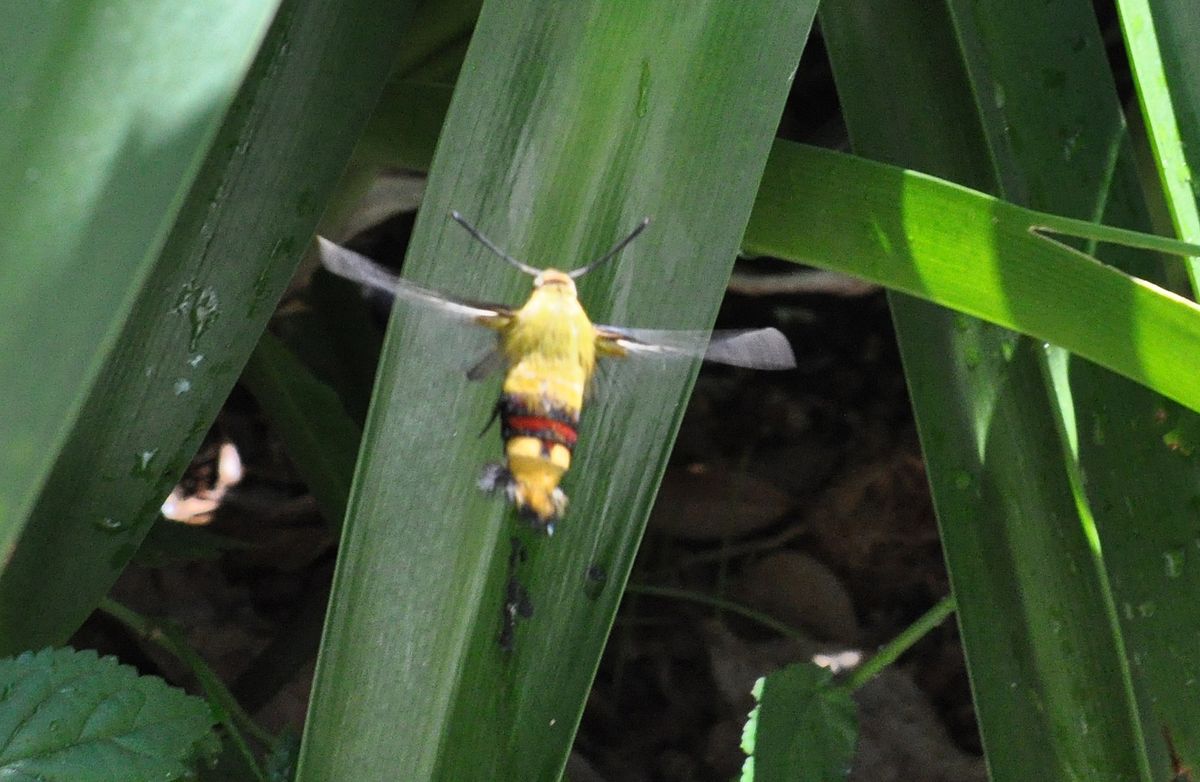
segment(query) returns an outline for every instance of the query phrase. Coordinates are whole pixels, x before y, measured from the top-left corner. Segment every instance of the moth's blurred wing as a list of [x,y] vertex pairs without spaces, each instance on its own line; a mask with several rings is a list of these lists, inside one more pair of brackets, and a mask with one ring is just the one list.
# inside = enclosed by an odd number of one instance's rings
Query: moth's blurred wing
[[495,373],[507,369],[508,363],[498,345],[487,350],[467,371],[467,379],[473,381],[481,380]]
[[785,336],[775,328],[736,330],[668,330],[632,329],[603,325],[596,325],[598,347],[601,355],[620,356],[657,356],[662,358],[703,359],[711,362],[754,369],[777,370],[791,369],[796,366],[794,354]]
[[460,320],[470,321],[495,329],[502,328],[511,316],[511,309],[500,305],[467,302],[427,289],[404,280],[366,257],[321,237],[317,237],[319,257],[322,264],[328,271],[338,276],[393,295],[399,300],[433,309]]

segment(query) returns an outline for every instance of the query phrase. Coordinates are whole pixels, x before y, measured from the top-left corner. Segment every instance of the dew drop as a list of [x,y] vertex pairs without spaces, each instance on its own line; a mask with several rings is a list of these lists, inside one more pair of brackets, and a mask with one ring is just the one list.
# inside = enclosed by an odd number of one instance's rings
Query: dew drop
[[148,470],[156,455],[159,449],[150,449],[140,452],[137,457],[136,468],[137,472],[144,472]]
[[113,533],[124,531],[126,527],[125,523],[111,517],[104,517],[93,522],[94,527],[104,532]]
[[217,319],[219,314],[219,301],[215,289],[206,286],[198,295],[193,306],[190,311],[191,332],[189,344],[189,348],[193,352],[199,340]]
[[1074,156],[1077,149],[1081,133],[1079,130],[1077,132],[1065,139],[1063,143],[1063,157],[1065,162],[1070,162]]
[[172,314],[188,315],[190,328],[189,351],[193,353],[199,340],[217,318],[219,314],[219,298],[214,288],[210,287],[199,288],[193,281],[182,286],[171,310]]
[[1190,457],[1194,453],[1195,449],[1194,444],[1182,430],[1178,429],[1173,429],[1162,436],[1162,441],[1168,450],[1186,457]]
[[173,386],[173,391],[176,396],[180,396],[187,393],[191,390],[191,384],[189,380],[182,378],[176,381]]
[[1163,553],[1165,575],[1169,578],[1179,578],[1182,574],[1186,558],[1186,550],[1182,546]]

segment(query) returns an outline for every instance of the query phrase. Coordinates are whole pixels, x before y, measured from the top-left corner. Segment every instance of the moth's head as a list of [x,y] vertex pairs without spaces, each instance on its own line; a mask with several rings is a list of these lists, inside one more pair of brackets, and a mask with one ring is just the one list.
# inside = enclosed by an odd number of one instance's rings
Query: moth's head
[[534,279],[534,289],[546,288],[560,290],[573,296],[577,295],[574,281],[568,273],[553,269],[546,269],[539,272]]

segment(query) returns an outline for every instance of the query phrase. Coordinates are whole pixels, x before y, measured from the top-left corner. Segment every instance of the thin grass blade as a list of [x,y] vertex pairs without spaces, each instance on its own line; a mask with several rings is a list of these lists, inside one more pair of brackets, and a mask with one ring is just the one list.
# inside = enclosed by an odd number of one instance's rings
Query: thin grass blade
[[[1195,6],[1187,0],[1119,0],[1116,4],[1141,106],[1144,123],[1176,235],[1188,241],[1200,241],[1200,218],[1193,172],[1200,171],[1200,150],[1195,149],[1195,142],[1200,136],[1200,39]],[[1193,291],[1200,287],[1196,258],[1189,265]]]

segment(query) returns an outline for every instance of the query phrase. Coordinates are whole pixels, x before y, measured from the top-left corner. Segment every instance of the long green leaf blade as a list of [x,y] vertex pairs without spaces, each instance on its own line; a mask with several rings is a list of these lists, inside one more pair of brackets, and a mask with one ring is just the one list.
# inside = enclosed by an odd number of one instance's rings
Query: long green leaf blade
[[[925,175],[824,150],[778,141],[763,181],[743,247],[750,253],[787,258],[851,274],[1061,346],[1195,409],[1200,409],[1200,306],[1032,233],[1030,227],[1053,224],[1080,234],[1068,221],[1032,211]],[[1064,300],[1089,303],[1087,308],[1061,306]],[[1110,317],[1096,319],[1093,308],[1104,309]]]
[[268,332],[262,335],[243,372],[242,381],[255,397],[285,445],[290,458],[305,481],[327,520],[334,524],[340,523],[344,514],[361,433],[346,411],[334,390],[317,379],[283,343]]
[[[1152,769],[1144,773],[1167,775],[1171,765],[1162,730],[1173,729],[1180,746],[1195,751],[1193,722],[1200,717],[1195,700],[1178,682],[1200,668],[1200,651],[1178,648],[1170,638],[1183,627],[1200,627],[1200,613],[1192,600],[1198,575],[1171,565],[1171,556],[1195,529],[1188,506],[1200,485],[1199,465],[1180,458],[1162,440],[1170,426],[1197,427],[1195,414],[1180,410],[1156,393],[1129,383],[1075,356],[1061,363],[1065,373],[1053,375],[1056,395],[1063,400],[1068,440],[1074,447],[1120,620],[1123,672],[1140,695],[1109,705],[1114,718],[1124,710],[1141,723],[1142,746],[1136,748]],[[1062,4],[1052,12],[1013,5],[960,12],[971,25],[960,38],[978,50],[983,67],[972,73],[975,84],[1004,90],[1007,100],[991,122],[993,147],[1004,150],[994,157],[1008,161],[1006,182],[1020,186],[1033,206],[1145,230],[1150,226],[1115,84],[1109,74],[1089,2]],[[1126,271],[1164,286],[1180,282],[1182,264],[1173,258],[1164,270],[1160,257],[1101,246],[1096,255]],[[1028,80],[1029,58],[1015,52],[1039,51],[1038,66],[1053,78]],[[1114,316],[1103,308],[1077,306],[1101,320]],[[1008,32],[985,37],[972,33],[971,28]],[[1020,127],[1022,144],[1015,143],[1006,129]],[[1089,43],[1082,47],[1061,45],[1067,39]],[[1196,206],[1189,196],[1182,215]],[[1161,161],[1164,172],[1173,168],[1171,160]]]
[[[903,297],[891,299],[958,607],[983,738],[993,779],[1150,779],[1127,670],[1098,551],[1083,529],[1073,469],[1058,438],[1057,412],[1046,390],[1041,348],[1030,341]],[[1035,38],[1047,31],[1046,12],[1019,2],[1006,8],[970,8],[992,26],[934,7],[897,3],[874,6],[874,20],[843,2],[823,7],[824,22],[845,113],[856,149],[987,187],[999,188],[1017,198],[1030,197],[1011,161],[1011,149],[997,143],[997,124],[991,121],[996,103],[1006,104],[1016,97],[983,105],[989,66],[1004,74],[1003,58],[990,59],[987,44],[1015,35],[1024,56],[1054,57]],[[915,74],[897,68],[881,74],[863,53],[929,64]],[[994,242],[997,233],[985,224],[965,226],[983,242]],[[895,28],[918,27],[926,33],[919,48]],[[903,134],[889,132],[874,118],[886,114],[907,129]],[[910,224],[910,242],[919,245],[926,225]],[[1100,40],[1095,30],[1069,28],[1096,46]],[[997,16],[1024,12],[1019,26],[996,21]],[[1043,127],[1030,127],[1028,144],[1040,145]],[[973,22],[979,22],[991,34],[979,40]],[[999,90],[1008,82],[990,72]],[[936,224],[938,216],[926,215],[925,224]]]
[[[1200,646],[1178,640],[1200,632],[1200,607],[1194,599],[1200,580],[1197,564],[1195,509],[1200,490],[1200,462],[1194,455],[1200,429],[1200,416],[1156,395],[1115,382],[1082,361],[1068,365],[1077,410],[1078,448],[1113,584],[1134,670],[1143,695],[1142,712],[1157,769],[1171,768],[1176,754],[1187,767],[1200,764],[1200,705],[1193,691],[1200,679]],[[1188,239],[1200,235],[1196,192],[1191,182],[1200,138],[1200,46],[1197,42],[1195,7],[1181,3],[1157,0],[1148,4],[1124,1],[1118,4],[1145,122],[1175,233]],[[1176,268],[1139,271],[1152,279],[1180,281]],[[1189,264],[1193,293],[1197,286],[1195,258]]]
[[35,10],[10,4],[0,19],[0,128],[0,306],[0,395],[7,413],[0,417],[0,559],[7,562],[32,506],[108,354],[239,83],[276,8],[276,0],[222,0],[181,10],[177,3],[121,0],[44,5]]
[[[498,500],[481,496],[472,485],[482,464],[498,457],[496,436],[476,437],[496,399],[496,385],[463,385],[469,337],[452,334],[420,313],[398,309],[388,337],[348,516],[328,625],[307,725],[299,779],[553,779],[560,773],[691,383],[687,366],[672,372],[628,362],[611,368],[630,392],[598,401],[585,412],[575,464],[565,483],[574,504],[552,540],[525,534]],[[812,3],[682,5],[665,15],[655,3],[532,3],[517,8],[485,3],[443,131],[405,271],[418,282],[468,298],[513,301],[528,293],[528,280],[490,258],[445,216],[451,208],[461,211],[510,252],[536,265],[576,266],[598,255],[648,214],[655,222],[617,261],[583,282],[583,298],[595,318],[634,326],[707,327],[711,324],[813,11]],[[527,592],[535,614],[514,629],[513,652],[499,646],[509,580]],[[526,556],[510,559],[510,536],[519,538]]]
[[[24,535],[0,577],[0,650],[13,651],[61,642],[74,631],[107,591],[157,517],[160,504],[189,461],[237,377],[309,241],[326,202],[381,91],[395,53],[394,41],[413,4],[405,0],[288,0],[277,15],[264,47],[178,216],[159,259],[128,314],[121,317],[119,339],[66,442],[51,449],[55,462]],[[70,282],[72,291],[90,292],[96,287],[84,276]],[[47,583],[46,573],[72,573]]]
[[[1195,142],[1200,136],[1200,46],[1195,5],[1185,0],[1119,0],[1117,4],[1147,132],[1167,203],[1177,235],[1191,241],[1200,241],[1200,214],[1193,172],[1200,171],[1200,150],[1195,150]],[[1196,260],[1190,266],[1193,288],[1198,287]]]

